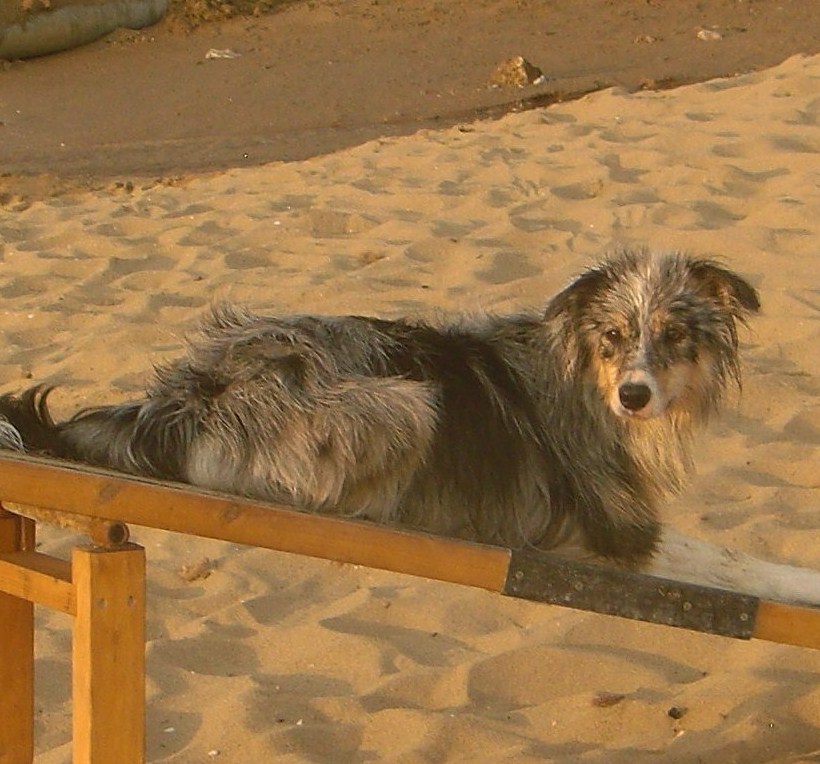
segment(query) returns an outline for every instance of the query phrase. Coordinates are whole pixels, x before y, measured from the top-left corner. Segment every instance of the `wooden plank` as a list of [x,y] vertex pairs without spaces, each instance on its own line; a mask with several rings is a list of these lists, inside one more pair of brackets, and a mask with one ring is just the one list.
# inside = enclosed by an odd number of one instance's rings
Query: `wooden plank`
[[[98,518],[69,513],[63,510],[59,511],[42,507],[34,507],[14,502],[5,501],[3,505],[7,510],[26,517],[27,521],[33,526],[34,522],[28,518],[36,518],[37,521],[42,522],[89,536],[96,545],[107,546],[122,544],[128,541],[129,530],[124,523],[118,521],[102,520]],[[22,547],[26,549],[34,549],[33,543]]]
[[71,567],[69,563],[31,550],[0,554],[0,590],[33,603],[46,606],[71,615],[75,613],[76,604],[71,577]]
[[[753,637],[820,648],[814,631],[792,633],[814,623],[816,608],[791,606],[785,610],[772,607],[764,612],[762,625],[758,625],[758,599],[721,590],[691,591],[679,582],[665,581],[660,599],[619,603],[635,586],[645,593],[658,585],[659,579],[641,574],[594,566],[596,570],[628,577],[616,586],[604,583],[594,603],[577,596],[567,599],[567,592],[553,598],[522,588],[515,591],[513,556],[531,555],[530,564],[559,577],[566,566],[580,576],[585,565],[538,553],[519,552],[328,516],[301,512],[289,508],[212,493],[185,486],[150,481],[63,463],[6,454],[0,456],[0,498],[23,504],[38,505],[67,512],[357,564],[487,589],[512,595],[629,617],[743,638]],[[730,623],[724,609],[731,606]]]
[[[34,615],[32,603],[4,592],[0,592],[0,761],[4,764],[32,764],[34,753]],[[22,518],[0,510],[0,552],[13,553],[20,549],[25,539],[26,533]]]
[[74,549],[72,560],[77,602],[73,639],[73,764],[143,764],[145,744],[145,556],[142,548],[132,543],[116,549],[86,547]]
[[527,551],[513,551],[504,593],[521,598],[601,613],[748,640],[753,634],[758,605],[758,598],[729,591],[664,579],[627,570],[568,560],[552,555]]
[[804,607],[782,603],[766,601],[760,601],[753,636],[758,639],[799,646],[820,649],[820,609]]
[[32,518],[26,517],[21,517],[21,540],[20,549],[26,551],[34,551],[36,547],[36,523]]
[[370,523],[299,511],[292,508],[208,492],[190,487],[144,480],[62,463],[4,454],[0,457],[0,498],[6,501],[217,539],[361,565],[498,591],[504,586],[510,550],[421,533],[405,531]]
[[513,551],[504,593],[511,596],[594,612],[678,627],[740,639],[756,639],[820,649],[820,608],[768,601],[750,595],[651,576],[626,570],[567,560],[545,553]]

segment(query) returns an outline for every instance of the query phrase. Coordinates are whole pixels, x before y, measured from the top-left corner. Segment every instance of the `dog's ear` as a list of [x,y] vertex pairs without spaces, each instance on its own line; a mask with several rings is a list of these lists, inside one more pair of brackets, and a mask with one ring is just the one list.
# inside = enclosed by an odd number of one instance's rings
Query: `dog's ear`
[[760,300],[757,290],[744,279],[735,273],[711,261],[703,260],[698,260],[691,263],[691,273],[701,287],[722,306],[738,318],[744,318],[747,314],[759,312],[760,307]]
[[551,299],[545,310],[545,320],[549,321],[564,318],[570,318],[577,321],[585,309],[606,286],[608,278],[603,268],[597,267],[588,270],[580,275],[564,289]]
[[549,327],[555,348],[563,357],[565,373],[570,376],[585,368],[589,359],[589,350],[583,340],[585,320],[590,306],[605,289],[610,278],[602,266],[586,271],[550,300],[545,310],[544,318],[545,324]]

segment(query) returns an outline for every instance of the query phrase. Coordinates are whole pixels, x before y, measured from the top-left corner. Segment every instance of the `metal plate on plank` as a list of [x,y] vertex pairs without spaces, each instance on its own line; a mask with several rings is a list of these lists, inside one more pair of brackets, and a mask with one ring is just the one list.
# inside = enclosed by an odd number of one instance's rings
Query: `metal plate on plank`
[[532,551],[513,551],[503,593],[515,597],[628,618],[742,639],[750,639],[753,634],[758,605],[756,597],[713,588],[664,579],[621,569],[563,559],[556,555]]

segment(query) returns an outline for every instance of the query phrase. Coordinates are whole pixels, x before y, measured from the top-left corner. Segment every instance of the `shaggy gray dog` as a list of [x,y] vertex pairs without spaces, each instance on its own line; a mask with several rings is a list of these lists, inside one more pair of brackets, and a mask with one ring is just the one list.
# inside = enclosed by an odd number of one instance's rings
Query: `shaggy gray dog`
[[709,577],[708,582],[740,589],[748,584],[715,558],[713,573],[692,571],[693,542],[662,532],[657,508],[663,497],[678,490],[689,467],[691,431],[716,411],[728,386],[740,383],[737,326],[760,308],[757,293],[744,279],[714,262],[680,255],[625,251],[588,270],[551,300],[544,311],[440,325],[365,317],[259,316],[226,305],[214,310],[182,359],[159,369],[145,399],[85,410],[56,424],[47,409],[48,388],[0,398],[8,446],[67,459],[325,512],[401,525],[510,547],[536,547],[674,575]]

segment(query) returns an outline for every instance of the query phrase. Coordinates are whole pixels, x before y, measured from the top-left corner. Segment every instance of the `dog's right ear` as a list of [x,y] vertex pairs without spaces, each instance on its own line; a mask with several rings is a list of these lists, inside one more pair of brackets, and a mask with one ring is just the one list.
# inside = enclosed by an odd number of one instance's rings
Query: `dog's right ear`
[[566,370],[571,375],[586,366],[589,351],[582,339],[584,332],[584,318],[589,312],[589,307],[606,288],[610,279],[603,265],[587,270],[551,299],[545,310],[544,319],[546,325],[552,329],[551,334],[556,345],[561,344],[555,348],[563,354]]
[[609,280],[608,276],[603,267],[595,267],[586,271],[579,276],[564,289],[552,298],[546,307],[545,316],[546,321],[560,320],[567,317],[579,320],[585,309],[605,288]]

